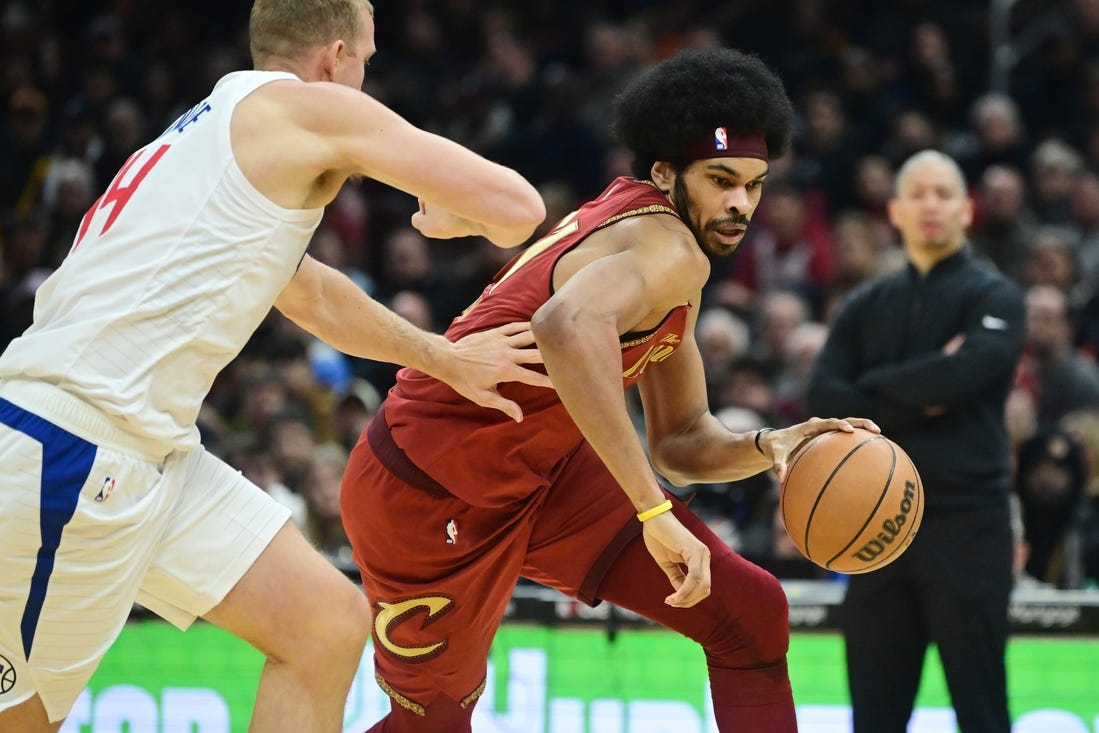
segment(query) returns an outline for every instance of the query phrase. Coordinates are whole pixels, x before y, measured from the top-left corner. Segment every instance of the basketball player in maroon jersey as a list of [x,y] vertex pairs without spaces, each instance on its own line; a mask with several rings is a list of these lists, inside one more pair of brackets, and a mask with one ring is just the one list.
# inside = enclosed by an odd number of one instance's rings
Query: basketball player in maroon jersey
[[622,389],[640,385],[652,464],[673,483],[732,481],[775,467],[781,474],[792,451],[805,439],[828,430],[877,429],[867,420],[816,419],[786,429],[735,434],[727,430],[708,412],[702,363],[693,335],[702,287],[710,273],[708,254],[731,254],[739,244],[760,198],[769,160],[787,148],[792,112],[781,83],[759,60],[731,50],[681,53],[644,73],[617,101],[616,132],[635,155],[634,178],[615,179],[601,196],[570,215],[510,263],[446,332],[451,340],[507,322],[529,320],[556,392],[517,384],[500,385],[500,392],[523,407],[519,424],[464,399],[441,381],[407,368],[352,454],[342,490],[343,517],[375,616],[376,678],[392,700],[390,714],[371,731],[433,733],[469,731],[473,707],[485,686],[487,654],[517,578],[523,575],[592,605],[606,599],[697,640],[705,650],[718,730],[786,733],[797,728],[785,657],[788,644],[787,601],[777,579],[732,552],[681,503],[662,489],[628,415]]

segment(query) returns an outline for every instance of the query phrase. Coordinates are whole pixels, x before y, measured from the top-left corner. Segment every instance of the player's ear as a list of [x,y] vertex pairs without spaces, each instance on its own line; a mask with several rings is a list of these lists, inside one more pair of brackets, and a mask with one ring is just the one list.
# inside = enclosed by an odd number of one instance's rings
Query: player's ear
[[337,70],[346,45],[343,40],[336,40],[326,46],[325,45],[321,60],[323,77],[324,81],[335,81]]
[[667,193],[672,190],[676,174],[671,164],[666,161],[655,161],[650,172],[652,180],[662,192]]

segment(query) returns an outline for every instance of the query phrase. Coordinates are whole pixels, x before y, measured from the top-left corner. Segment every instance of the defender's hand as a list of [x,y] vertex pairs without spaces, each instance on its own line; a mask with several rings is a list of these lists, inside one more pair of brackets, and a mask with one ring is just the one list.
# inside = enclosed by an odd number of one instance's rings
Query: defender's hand
[[522,410],[518,404],[501,396],[496,386],[505,382],[519,382],[539,387],[552,388],[552,383],[545,373],[527,368],[522,365],[543,363],[542,356],[536,348],[529,348],[535,341],[528,322],[515,322],[492,329],[467,335],[453,344],[451,357],[443,367],[447,373],[436,375],[463,396],[481,406],[501,410],[517,423],[523,420]]
[[419,199],[419,210],[411,216],[411,225],[425,236],[434,239],[446,239],[477,235],[482,233],[480,227],[470,220],[461,217],[436,205],[429,206],[423,199]]

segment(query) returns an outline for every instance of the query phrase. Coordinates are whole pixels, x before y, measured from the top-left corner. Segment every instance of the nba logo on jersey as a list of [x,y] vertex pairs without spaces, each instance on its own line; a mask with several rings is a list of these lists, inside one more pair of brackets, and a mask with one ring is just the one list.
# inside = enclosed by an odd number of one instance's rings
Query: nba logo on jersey
[[94,500],[96,503],[101,503],[107,500],[115,487],[115,480],[108,476],[104,481],[103,485]]
[[447,544],[456,544],[456,540],[458,533],[457,525],[454,519],[449,519],[445,527],[446,541]]
[[725,127],[719,127],[714,130],[715,149],[719,151],[724,151],[728,149],[727,132]]

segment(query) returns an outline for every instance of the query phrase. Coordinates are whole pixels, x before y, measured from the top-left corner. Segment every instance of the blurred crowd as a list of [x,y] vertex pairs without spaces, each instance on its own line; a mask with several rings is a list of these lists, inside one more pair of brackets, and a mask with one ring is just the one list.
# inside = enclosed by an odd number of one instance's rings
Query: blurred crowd
[[[853,286],[904,263],[885,211],[898,162],[922,148],[941,148],[962,163],[978,213],[970,236],[975,251],[1016,280],[1027,292],[1027,345],[1006,415],[1015,450],[1020,578],[1062,587],[1084,587],[1099,582],[1099,133],[1099,0],[1018,0],[1007,25],[1015,45],[995,56],[989,42],[990,4],[987,0],[749,0],[726,4],[691,0],[529,0],[523,3],[477,0],[376,1],[378,53],[369,66],[364,89],[412,121],[517,169],[540,188],[550,213],[538,236],[616,176],[628,174],[628,155],[615,145],[606,126],[611,99],[638,70],[680,48],[728,45],[756,53],[783,76],[799,116],[793,152],[775,163],[750,234],[735,257],[715,262],[697,327],[713,410],[734,431],[804,420],[803,388],[836,304]],[[249,1],[0,0],[0,348],[30,324],[35,289],[67,253],[83,215],[131,152],[155,136],[229,71],[249,67],[246,32]],[[340,476],[350,448],[393,381],[397,367],[343,357],[273,313],[211,391],[200,424],[206,444],[291,508],[309,537],[341,567],[353,568],[338,513]],[[429,241],[408,225],[415,200],[367,180],[347,187],[326,214],[309,250],[415,324],[440,332],[512,255],[483,241]],[[788,542],[775,511],[777,486],[769,473],[731,485],[689,487],[695,509],[736,549],[784,577],[822,577]],[[992,57],[1009,59],[1006,89],[991,90]]]

